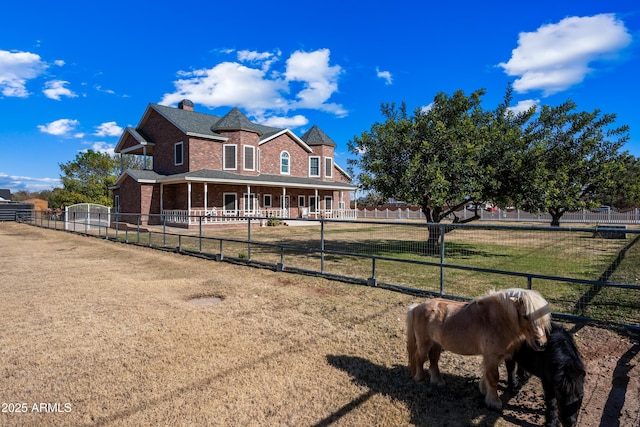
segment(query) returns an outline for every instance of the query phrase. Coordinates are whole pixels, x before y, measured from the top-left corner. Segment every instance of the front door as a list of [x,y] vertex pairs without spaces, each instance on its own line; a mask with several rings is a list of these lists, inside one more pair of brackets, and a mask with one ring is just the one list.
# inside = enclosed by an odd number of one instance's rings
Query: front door
[[236,193],[225,193],[224,196],[224,209],[225,213],[235,214],[235,211],[237,211],[237,197]]

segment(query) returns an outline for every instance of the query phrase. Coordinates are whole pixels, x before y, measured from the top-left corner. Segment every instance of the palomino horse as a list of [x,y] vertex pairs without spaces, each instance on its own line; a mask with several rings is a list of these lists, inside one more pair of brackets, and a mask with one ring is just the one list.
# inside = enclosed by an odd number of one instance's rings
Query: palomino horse
[[429,371],[431,384],[443,387],[444,383],[437,364],[443,349],[462,355],[482,355],[483,359],[484,374],[479,385],[481,393],[485,395],[485,403],[490,409],[501,410],[502,404],[496,391],[499,379],[499,366],[502,361],[511,357],[525,340],[534,349],[543,350],[547,340],[546,332],[550,329],[551,317],[547,301],[536,291],[516,288],[492,292],[466,303],[437,298],[410,307],[407,316],[407,349],[411,376],[417,381],[424,381],[424,364],[428,356],[430,363]]

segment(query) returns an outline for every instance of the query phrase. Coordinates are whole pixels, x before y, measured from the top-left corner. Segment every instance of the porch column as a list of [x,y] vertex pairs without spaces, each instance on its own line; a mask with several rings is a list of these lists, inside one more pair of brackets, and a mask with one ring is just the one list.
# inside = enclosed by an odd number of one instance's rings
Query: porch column
[[246,202],[246,204],[244,207],[244,215],[247,216],[248,214],[247,212],[249,211],[248,206],[250,209],[251,205],[251,187],[248,183],[247,188],[247,196],[246,201],[243,197],[243,206]]
[[192,189],[191,182],[189,182],[187,183],[188,189],[187,193],[188,195],[188,201],[187,212],[188,222],[190,225],[191,221],[191,193]]
[[160,185],[160,214],[164,213],[163,212],[163,193],[164,185],[162,182]]
[[204,205],[205,215],[208,209],[208,184],[206,183],[204,183]]
[[318,215],[320,211],[320,202],[318,194],[318,189],[316,188],[315,187],[314,192],[316,205],[315,208],[315,219],[318,219]]
[[280,217],[284,217],[285,212],[286,192],[286,187],[283,186],[282,188],[281,207]]

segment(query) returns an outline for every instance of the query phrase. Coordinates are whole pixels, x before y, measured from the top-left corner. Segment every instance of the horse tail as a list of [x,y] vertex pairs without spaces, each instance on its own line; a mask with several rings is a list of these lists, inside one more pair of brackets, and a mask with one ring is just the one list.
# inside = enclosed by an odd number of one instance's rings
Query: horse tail
[[406,320],[407,326],[407,344],[408,363],[411,377],[414,377],[416,373],[416,356],[417,346],[415,334],[414,329],[414,310],[419,304],[412,304],[408,309]]

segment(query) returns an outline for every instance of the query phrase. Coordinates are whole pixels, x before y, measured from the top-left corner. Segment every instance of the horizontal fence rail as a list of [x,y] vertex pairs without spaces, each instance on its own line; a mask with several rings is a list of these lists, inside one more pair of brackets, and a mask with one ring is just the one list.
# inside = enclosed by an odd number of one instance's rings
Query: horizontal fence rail
[[68,228],[62,216],[30,211],[22,216],[22,221],[37,226],[80,233],[115,241],[184,253],[216,260],[267,267],[279,271],[318,275],[332,279],[378,287],[421,297],[442,296],[459,299],[470,299],[491,290],[512,287],[536,289],[546,298],[557,317],[609,323],[640,331],[640,228],[626,225],[609,225],[565,227],[530,226],[481,223],[457,224],[370,220],[348,221],[329,219],[281,220],[270,217],[243,217],[241,224],[206,228],[210,216],[201,215],[188,218],[189,222],[200,225],[194,229],[171,228],[168,216],[112,214],[109,226],[95,226],[102,223],[100,218],[83,225],[80,218],[73,219],[73,228]]

